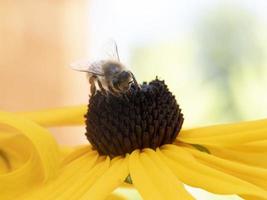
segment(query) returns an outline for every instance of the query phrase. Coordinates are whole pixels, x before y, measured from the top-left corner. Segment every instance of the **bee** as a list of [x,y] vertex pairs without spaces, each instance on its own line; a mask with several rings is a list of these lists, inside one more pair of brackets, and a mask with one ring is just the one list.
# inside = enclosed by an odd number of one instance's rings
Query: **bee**
[[95,96],[97,89],[96,84],[97,82],[98,87],[102,93],[106,94],[110,93],[116,96],[127,92],[133,83],[139,88],[139,86],[132,72],[127,69],[120,61],[117,45],[115,41],[110,41],[109,45],[110,51],[107,59],[102,59],[94,62],[86,61],[79,61],[74,63],[70,65],[72,69],[83,72],[87,73],[90,85],[90,90],[91,96]]

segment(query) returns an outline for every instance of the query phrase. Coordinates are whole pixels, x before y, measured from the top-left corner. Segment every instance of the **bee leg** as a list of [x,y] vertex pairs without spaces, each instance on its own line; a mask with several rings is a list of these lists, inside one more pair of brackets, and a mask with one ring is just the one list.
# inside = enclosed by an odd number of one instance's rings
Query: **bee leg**
[[136,80],[136,79],[133,73],[130,71],[130,73],[134,82],[134,83],[140,90],[140,86]]
[[109,85],[108,84],[108,88],[111,94],[115,96],[119,96],[119,94]]
[[95,95],[96,91],[95,81],[96,77],[97,76],[92,76],[89,78],[90,88],[91,97]]
[[96,77],[97,82],[100,89],[102,93],[107,94],[107,93],[102,84],[98,77]]

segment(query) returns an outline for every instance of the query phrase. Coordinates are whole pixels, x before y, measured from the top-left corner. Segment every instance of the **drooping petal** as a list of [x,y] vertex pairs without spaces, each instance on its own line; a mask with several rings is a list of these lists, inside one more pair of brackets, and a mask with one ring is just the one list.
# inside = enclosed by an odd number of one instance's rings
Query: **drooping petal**
[[65,148],[59,149],[54,139],[49,132],[32,121],[14,115],[9,113],[0,113],[0,161],[0,199],[10,200],[16,198],[28,200],[42,199],[49,200],[60,199],[64,200],[68,199],[72,200],[79,199],[91,188],[99,177],[106,173],[110,165],[110,158],[99,157],[97,152],[92,150],[89,145],[83,147],[73,148]]
[[173,145],[164,145],[162,149],[158,151],[167,164],[180,180],[189,185],[202,188],[213,193],[222,194],[228,194],[249,195],[254,196],[260,198],[267,198],[267,191],[259,187],[239,178],[232,175],[211,167],[202,163],[197,161],[189,152],[180,147]]
[[85,105],[80,105],[82,106],[77,106],[65,107],[53,109],[44,110],[31,112],[26,112],[16,113],[19,115],[24,118],[27,118],[41,125],[46,127],[57,126],[83,125],[85,120],[84,115],[86,114],[87,110],[87,106]]
[[128,157],[124,158],[121,158],[117,157],[112,160],[110,168],[100,177],[86,193],[82,196],[81,200],[93,199],[96,200],[102,200],[106,199],[111,192],[124,182],[125,178],[129,174],[128,163]]
[[157,158],[157,154],[152,152],[149,150],[144,150],[146,151],[141,153],[137,150],[130,155],[129,162],[130,175],[131,175],[134,185],[140,193],[142,197],[146,200],[152,199],[159,200],[168,199],[172,200],[181,198],[182,199],[193,199],[185,190],[179,181],[165,165]]
[[8,199],[23,193],[36,184],[48,181],[55,177],[58,172],[59,164],[59,149],[54,139],[45,128],[44,129],[35,123],[12,114],[4,112],[0,112],[0,146],[2,163],[3,159],[7,168],[7,172],[0,175],[0,199]]
[[253,184],[267,191],[267,169],[253,166],[251,166],[241,163],[217,157],[215,155],[204,153],[194,149],[186,148],[186,150],[190,152],[195,158],[197,161],[210,167],[219,170],[223,172],[239,178],[243,180]]
[[179,135],[178,140],[187,143],[200,144],[209,145],[226,146],[237,145],[251,142],[255,142],[263,140],[267,140],[267,120],[257,120],[259,121],[243,122],[230,124],[211,126],[200,128],[190,129],[182,131]]

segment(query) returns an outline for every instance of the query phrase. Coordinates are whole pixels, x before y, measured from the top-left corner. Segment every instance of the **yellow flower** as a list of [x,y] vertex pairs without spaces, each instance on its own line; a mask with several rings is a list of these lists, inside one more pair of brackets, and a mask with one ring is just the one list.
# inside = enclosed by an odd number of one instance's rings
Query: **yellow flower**
[[13,199],[21,199],[34,200],[39,199],[52,200],[56,199],[85,200],[124,199],[117,196],[110,196],[115,189],[125,184],[126,177],[130,177],[133,186],[145,200],[161,200],[165,199],[172,200],[178,199],[185,200],[195,199],[185,189],[183,183],[195,187],[201,188],[210,192],[220,194],[236,194],[245,199],[252,200],[267,200],[267,120],[262,120],[182,130],[172,144],[165,144],[154,149],[148,148],[135,150],[123,156],[115,156],[112,160],[109,156],[101,155],[89,145],[73,147],[62,147],[58,145],[48,130],[49,127],[62,126],[83,125],[87,106],[77,106],[26,113],[14,113],[0,112],[0,199],[6,200]]

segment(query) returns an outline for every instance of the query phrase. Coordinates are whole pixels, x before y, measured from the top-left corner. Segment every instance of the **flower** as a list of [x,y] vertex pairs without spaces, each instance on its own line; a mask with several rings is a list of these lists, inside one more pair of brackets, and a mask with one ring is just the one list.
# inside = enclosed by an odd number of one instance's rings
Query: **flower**
[[[137,189],[144,200],[176,199],[187,200],[195,199],[185,190],[183,183],[204,189],[213,193],[222,194],[236,194],[245,199],[267,200],[267,120],[261,120],[188,129],[181,130],[178,136],[168,144],[158,143],[160,146],[147,146],[143,149],[138,149],[127,151],[119,155],[113,153],[106,155],[100,155],[100,153],[105,154],[93,141],[93,147],[89,144],[75,147],[65,147],[59,146],[49,132],[49,127],[60,126],[84,125],[84,114],[88,111],[86,106],[70,107],[25,113],[16,113],[0,112],[0,199],[28,199],[64,199],[89,199],[98,200],[123,198],[110,195],[115,189],[125,184],[126,177],[130,177],[133,187]],[[86,120],[90,122],[90,105]],[[179,130],[179,126],[175,126],[175,130]],[[181,113],[178,108],[177,113]]]

